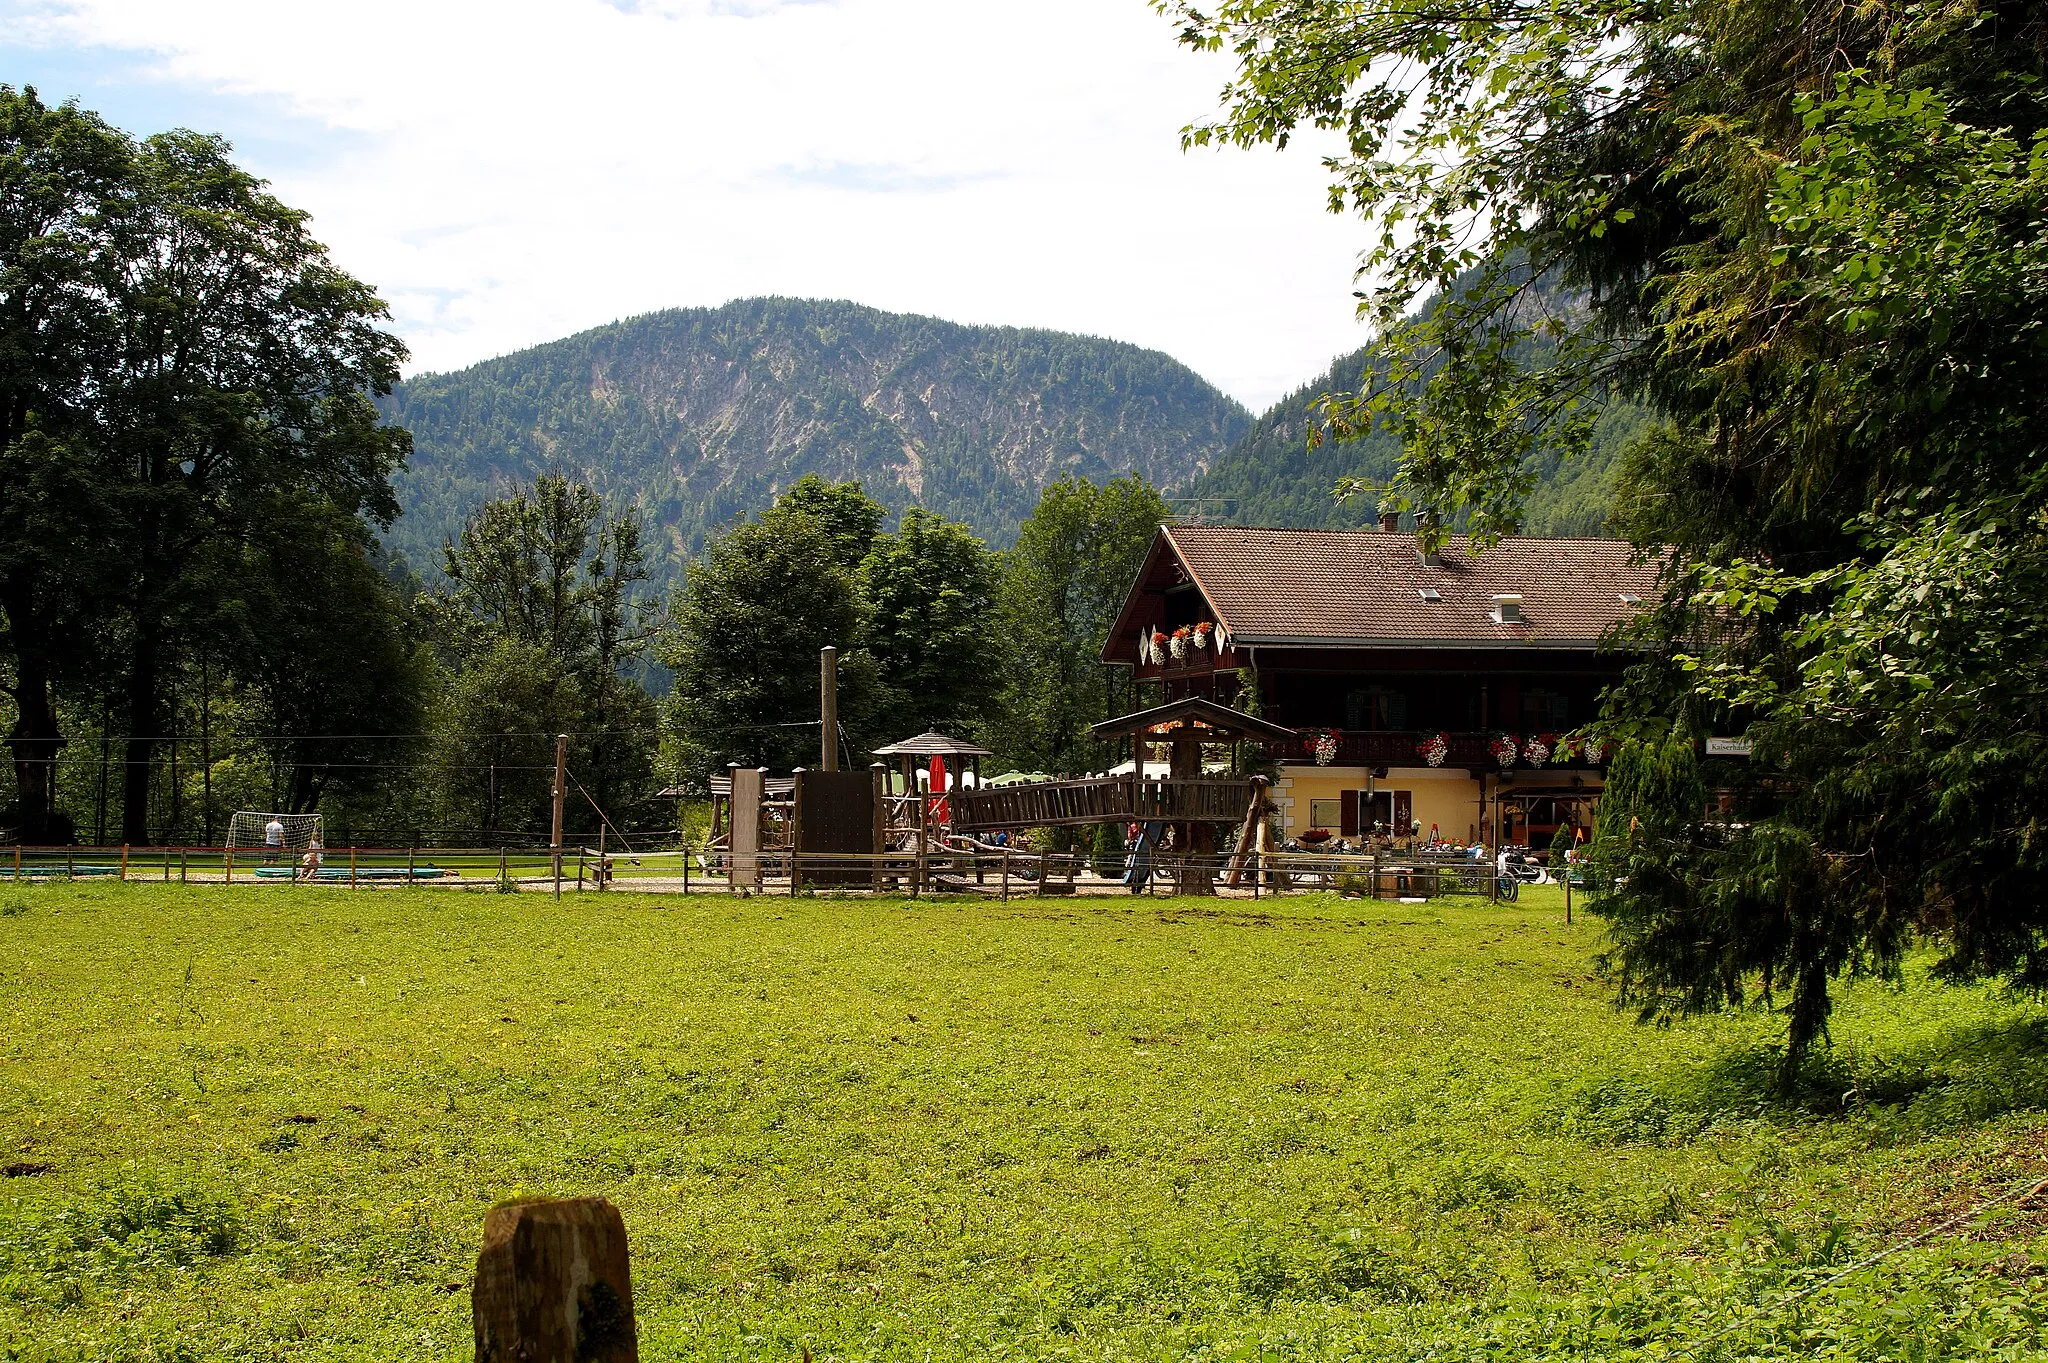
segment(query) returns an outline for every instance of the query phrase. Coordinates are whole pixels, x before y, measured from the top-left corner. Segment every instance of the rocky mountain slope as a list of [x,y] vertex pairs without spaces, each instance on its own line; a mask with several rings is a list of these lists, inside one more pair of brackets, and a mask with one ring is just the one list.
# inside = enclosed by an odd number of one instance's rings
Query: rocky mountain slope
[[422,375],[402,385],[386,403],[386,415],[413,430],[416,455],[397,483],[405,514],[389,538],[420,570],[435,567],[439,546],[475,505],[542,470],[560,469],[643,505],[669,558],[656,568],[664,581],[709,532],[770,503],[776,491],[809,472],[859,480],[891,509],[916,504],[968,522],[995,545],[1007,544],[1045,483],[1068,472],[1099,479],[1132,471],[1164,487],[1196,477],[1251,427],[1249,412],[1168,355],[1113,341],[1042,330],[961,325],[838,302],[768,298],[640,316],[448,374]]

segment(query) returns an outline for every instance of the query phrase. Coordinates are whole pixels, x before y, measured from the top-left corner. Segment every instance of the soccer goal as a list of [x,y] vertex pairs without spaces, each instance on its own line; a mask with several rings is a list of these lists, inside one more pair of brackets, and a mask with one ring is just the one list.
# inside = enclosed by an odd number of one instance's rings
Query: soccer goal
[[276,855],[287,857],[294,861],[313,843],[321,841],[321,817],[318,813],[298,814],[257,811],[236,811],[232,816],[228,830],[227,849],[231,852],[251,850],[265,857]]

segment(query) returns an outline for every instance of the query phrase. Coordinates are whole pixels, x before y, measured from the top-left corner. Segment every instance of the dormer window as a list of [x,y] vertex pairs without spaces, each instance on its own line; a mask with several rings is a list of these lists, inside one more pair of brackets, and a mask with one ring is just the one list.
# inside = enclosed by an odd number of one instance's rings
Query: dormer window
[[1492,617],[1499,624],[1514,624],[1523,623],[1525,618],[1522,611],[1523,597],[1517,593],[1494,594]]
[[1440,603],[1443,599],[1440,590],[1434,587],[1420,587],[1417,594],[1424,603]]

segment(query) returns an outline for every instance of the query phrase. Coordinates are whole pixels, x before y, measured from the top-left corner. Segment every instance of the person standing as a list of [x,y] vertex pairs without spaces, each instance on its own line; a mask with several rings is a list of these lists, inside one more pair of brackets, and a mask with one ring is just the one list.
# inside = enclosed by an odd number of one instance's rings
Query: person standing
[[280,818],[273,813],[264,829],[265,851],[265,864],[273,864],[282,852],[285,830]]

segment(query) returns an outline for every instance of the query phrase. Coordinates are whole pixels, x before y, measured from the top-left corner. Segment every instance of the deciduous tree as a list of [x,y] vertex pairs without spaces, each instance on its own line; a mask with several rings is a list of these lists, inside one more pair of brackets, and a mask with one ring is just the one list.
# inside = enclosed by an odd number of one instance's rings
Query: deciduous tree
[[[1585,428],[1589,403],[1604,391],[1638,392],[1664,419],[1623,458],[1620,518],[1645,549],[1670,550],[1670,592],[1635,635],[1643,656],[1606,723],[1662,744],[1661,733],[1746,724],[1757,743],[1752,769],[1713,775],[1737,796],[1733,817],[1684,819],[1637,847],[1614,911],[1614,967],[1628,996],[1682,1011],[1782,991],[1790,1020],[1786,1076],[1826,1025],[1829,980],[1842,971],[1893,971],[1916,931],[1938,937],[1945,972],[2048,983],[2048,867],[2037,832],[2048,731],[2036,686],[2048,483],[2041,474],[2048,314],[2048,12],[2014,3],[1807,5],[1788,0],[1585,0],[1529,5],[1229,1],[1212,10],[1173,1],[1186,42],[1234,51],[1240,65],[1221,120],[1189,131],[1189,141],[1278,142],[1311,125],[1343,136],[1330,202],[1369,218],[1385,382],[1326,403],[1324,432],[1342,439],[1384,422],[1404,439],[1394,499],[1490,538],[1519,524],[1530,448]],[[1532,304],[1536,279],[1557,281],[1575,305],[1546,312]],[[1556,342],[1538,365],[1521,344],[1533,329]],[[1430,290],[1437,304],[1405,326],[1395,319]]]
[[1115,702],[1111,677],[1099,661],[1100,648],[1168,508],[1157,492],[1134,476],[1097,485],[1081,478],[1065,478],[1046,487],[1006,559],[1000,598],[1000,626],[1009,644],[1006,687],[990,731],[1002,755],[1022,765],[1059,773],[1089,770],[1098,756],[1086,740],[1086,726],[1111,715]]

